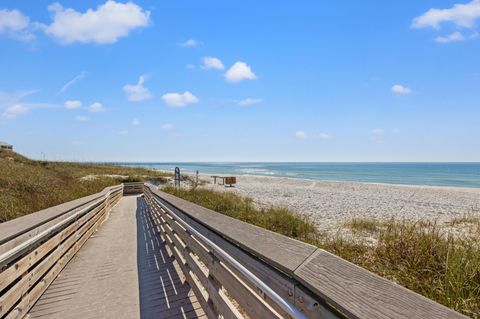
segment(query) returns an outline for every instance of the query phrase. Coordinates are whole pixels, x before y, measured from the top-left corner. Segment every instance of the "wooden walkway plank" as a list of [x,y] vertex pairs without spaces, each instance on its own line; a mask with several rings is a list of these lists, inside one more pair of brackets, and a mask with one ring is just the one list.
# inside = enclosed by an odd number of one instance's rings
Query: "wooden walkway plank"
[[165,204],[176,208],[183,212],[187,213],[190,217],[214,231],[234,244],[260,259],[265,261],[289,275],[293,275],[294,271],[310,256],[316,251],[316,247],[265,229],[233,218],[211,210],[164,192],[150,188],[150,191],[164,200]]
[[342,310],[350,318],[388,319],[386,318],[405,319],[442,318],[457,319],[468,318],[450,309],[382,277],[367,271],[326,251],[319,249],[295,272],[295,278],[318,295],[323,297],[336,307]]
[[203,310],[176,265],[174,259],[170,256],[154,231],[145,202],[141,196],[128,196],[122,198],[110,214],[109,218],[73,258],[33,307],[29,314],[30,318],[143,318],[197,318],[205,316]]

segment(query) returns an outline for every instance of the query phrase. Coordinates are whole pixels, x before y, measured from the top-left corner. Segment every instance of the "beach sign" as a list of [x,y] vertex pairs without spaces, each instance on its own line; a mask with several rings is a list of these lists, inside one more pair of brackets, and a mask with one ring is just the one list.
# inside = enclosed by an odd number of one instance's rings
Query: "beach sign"
[[177,165],[177,167],[175,167],[175,186],[181,187],[180,186],[180,169]]

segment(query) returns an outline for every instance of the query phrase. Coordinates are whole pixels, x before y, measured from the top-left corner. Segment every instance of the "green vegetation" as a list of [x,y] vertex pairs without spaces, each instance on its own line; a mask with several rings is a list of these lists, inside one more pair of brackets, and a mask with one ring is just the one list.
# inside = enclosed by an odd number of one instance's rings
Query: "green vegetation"
[[[315,245],[367,269],[473,318],[480,319],[480,220],[476,218],[462,218],[451,223],[473,223],[472,231],[465,236],[453,236],[435,222],[387,221],[378,221],[374,219],[354,219],[345,225],[346,229],[351,231],[350,235],[339,232],[335,235],[319,232],[309,217],[297,214],[285,208],[273,207],[263,209],[254,207],[251,199],[241,197],[235,194],[202,189],[178,189],[168,186],[162,190],[174,195],[235,218],[282,234]],[[374,238],[375,244],[362,240],[366,237]]]
[[11,219],[101,191],[108,186],[116,185],[124,181],[158,180],[162,178],[165,174],[141,168],[134,168],[97,164],[87,164],[60,162],[34,161],[20,155],[12,151],[0,150],[0,223]]
[[474,215],[470,213],[471,214],[466,214],[462,216],[454,218],[449,222],[446,224],[451,226],[466,225],[480,225],[480,216],[474,216]]
[[[324,248],[371,271],[396,282],[427,297],[474,318],[480,318],[480,234],[478,224],[473,232],[456,237],[434,222],[412,222],[391,220],[376,223],[375,227],[364,228],[364,234],[377,240],[376,245],[368,245],[362,242],[340,241],[336,238],[325,240],[322,244]],[[362,219],[355,219],[350,225],[362,225]],[[366,224],[372,224],[371,220]]]
[[265,228],[290,237],[305,241],[310,241],[310,236],[316,234],[316,228],[310,221],[308,217],[298,215],[285,208],[272,207],[264,209],[259,209],[254,207],[253,202],[250,198],[244,198],[229,192],[218,192],[199,188],[188,190],[173,187],[169,185],[164,187],[162,190],[176,196],[229,216],[257,226]]
[[348,222],[345,226],[349,228],[353,233],[373,233],[377,232],[379,228],[381,225],[380,224],[376,219],[372,218],[356,218]]

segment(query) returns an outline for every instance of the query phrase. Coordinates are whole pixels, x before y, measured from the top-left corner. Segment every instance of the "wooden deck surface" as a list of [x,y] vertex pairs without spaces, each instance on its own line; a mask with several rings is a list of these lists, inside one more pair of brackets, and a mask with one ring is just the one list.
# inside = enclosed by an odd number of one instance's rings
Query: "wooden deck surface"
[[206,317],[196,297],[186,282],[174,258],[170,256],[160,238],[156,235],[143,198],[139,196],[124,196],[111,213],[108,219],[86,243],[55,280],[30,311],[29,318],[201,318]]

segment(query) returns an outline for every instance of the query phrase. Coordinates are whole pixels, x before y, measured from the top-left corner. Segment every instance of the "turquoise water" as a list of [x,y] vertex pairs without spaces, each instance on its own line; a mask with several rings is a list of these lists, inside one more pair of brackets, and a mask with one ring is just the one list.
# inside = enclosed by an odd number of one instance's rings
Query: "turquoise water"
[[121,165],[145,167],[173,171],[175,166],[179,166],[182,172],[192,173],[197,170],[201,173],[212,174],[252,175],[284,177],[320,180],[348,181],[382,183],[424,185],[470,187],[480,187],[480,163],[195,163],[122,163]]

